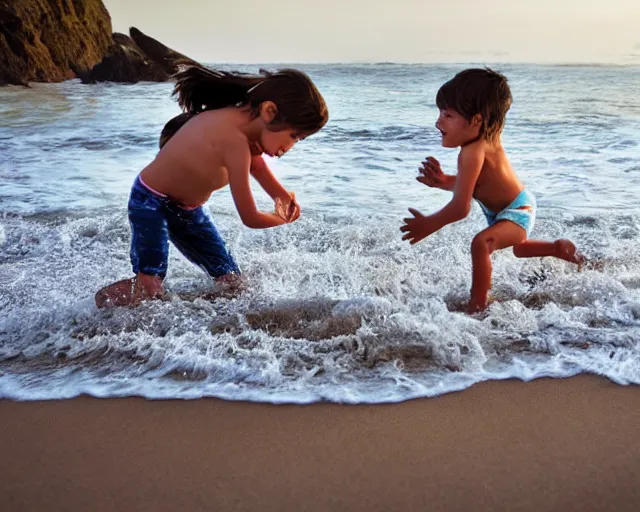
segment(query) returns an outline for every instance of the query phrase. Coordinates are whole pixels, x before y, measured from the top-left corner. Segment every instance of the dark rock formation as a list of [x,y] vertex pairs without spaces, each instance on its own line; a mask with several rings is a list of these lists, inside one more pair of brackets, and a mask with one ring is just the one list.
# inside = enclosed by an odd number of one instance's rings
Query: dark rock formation
[[108,81],[134,83],[140,81],[149,81],[160,82],[168,80],[170,75],[154,62],[148,59],[129,36],[119,33],[113,33],[113,44],[109,48],[107,56],[89,72],[79,75],[84,83],[91,83]]
[[80,73],[87,72],[103,59],[111,43],[111,19],[109,14],[101,0],[0,0],[0,83],[5,82],[11,84],[26,84],[30,81],[49,82],[57,82],[76,77]]
[[165,81],[178,70],[178,65],[183,64],[190,65],[199,65],[197,62],[151,38],[134,27],[130,27],[130,37],[119,33],[113,33],[113,43],[110,47],[107,56],[87,74],[80,75],[84,83],[90,83],[106,81],[134,83],[140,81]]
[[142,51],[154,62],[170,75],[175,74],[178,70],[178,64],[190,65],[201,66],[199,63],[180,53],[164,45],[158,41],[146,35],[136,28],[131,26],[130,31],[131,37]]

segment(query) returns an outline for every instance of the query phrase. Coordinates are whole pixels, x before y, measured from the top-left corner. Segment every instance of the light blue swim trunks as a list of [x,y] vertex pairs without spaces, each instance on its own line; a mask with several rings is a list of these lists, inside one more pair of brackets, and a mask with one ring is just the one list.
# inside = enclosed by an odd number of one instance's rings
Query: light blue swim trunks
[[537,206],[535,196],[525,188],[505,209],[497,213],[489,209],[479,201],[477,201],[481,208],[490,227],[502,220],[507,220],[513,222],[523,228],[526,232],[528,237],[534,226]]

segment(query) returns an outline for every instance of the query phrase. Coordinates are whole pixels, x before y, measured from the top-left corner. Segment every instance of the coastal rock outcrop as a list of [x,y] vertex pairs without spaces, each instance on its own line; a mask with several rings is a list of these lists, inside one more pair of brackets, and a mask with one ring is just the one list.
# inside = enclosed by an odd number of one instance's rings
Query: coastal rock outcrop
[[159,82],[168,80],[178,69],[179,64],[194,65],[199,65],[197,62],[174,50],[164,45],[155,39],[145,34],[135,27],[130,27],[130,36],[119,33],[113,33],[113,42],[103,60],[88,73],[80,75],[84,83],[90,83],[106,81],[134,83],[140,81],[152,81]]
[[140,81],[147,81],[160,82],[168,80],[170,75],[154,62],[149,59],[129,36],[119,33],[114,33],[112,37],[113,41],[106,56],[92,69],[88,72],[80,75],[83,83],[109,82],[119,82],[134,83]]
[[155,39],[146,35],[136,28],[131,26],[130,31],[131,37],[142,51],[154,62],[166,72],[171,75],[178,71],[178,65],[192,65],[201,66],[198,62],[166,46]]
[[103,59],[112,43],[112,28],[110,15],[101,0],[1,0],[0,5],[0,83],[17,84],[26,84],[31,81],[42,82],[56,82],[74,78],[80,74],[88,72]]

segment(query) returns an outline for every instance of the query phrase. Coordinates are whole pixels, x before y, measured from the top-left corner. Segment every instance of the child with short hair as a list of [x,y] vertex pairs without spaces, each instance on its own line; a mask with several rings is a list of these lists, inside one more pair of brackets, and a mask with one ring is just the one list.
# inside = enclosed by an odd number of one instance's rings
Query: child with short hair
[[449,224],[466,218],[470,212],[472,199],[477,200],[490,226],[476,235],[471,244],[473,270],[471,296],[466,312],[473,313],[486,309],[492,270],[490,255],[496,250],[512,247],[516,257],[522,258],[552,256],[581,265],[585,260],[571,241],[562,239],[554,242],[527,240],[535,222],[536,198],[519,180],[508,159],[500,138],[506,115],[512,103],[511,92],[505,76],[489,68],[463,70],[441,87],[436,96],[436,103],[440,112],[435,126],[441,133],[443,147],[452,148],[460,147],[457,176],[444,174],[437,159],[429,157],[422,163],[417,180],[428,186],[454,192],[451,201],[440,210],[426,217],[413,208],[408,209],[413,216],[403,219],[404,223],[400,230],[405,233],[402,239],[414,244]]
[[[322,96],[308,76],[301,71],[289,69],[255,75],[219,71],[194,66],[177,73],[174,93],[185,112],[169,121],[161,133],[160,150],[155,159],[136,177],[129,199],[128,212],[131,229],[131,261],[135,277],[109,285],[95,294],[98,307],[136,305],[143,299],[160,297],[163,293],[162,283],[167,271],[169,239],[189,259],[217,280],[232,286],[240,285],[240,270],[212,222],[202,207],[214,191],[229,185],[240,218],[247,227],[261,229],[293,222],[301,215],[295,196],[279,183],[262,158],[262,153],[280,157],[301,140],[319,131],[328,122],[328,109]],[[258,211],[250,186],[253,176],[275,202],[275,213]]]

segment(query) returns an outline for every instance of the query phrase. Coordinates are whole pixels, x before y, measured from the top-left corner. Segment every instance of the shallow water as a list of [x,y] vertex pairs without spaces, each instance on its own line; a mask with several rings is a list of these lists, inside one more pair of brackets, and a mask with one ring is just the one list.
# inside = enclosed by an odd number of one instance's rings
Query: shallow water
[[[507,250],[494,255],[494,303],[485,315],[470,317],[457,312],[468,296],[470,281],[469,243],[485,222],[477,206],[468,220],[447,227],[413,248],[401,242],[398,229],[408,206],[428,213],[446,203],[449,194],[422,186],[414,180],[420,160],[431,153],[441,161],[446,172],[453,172],[457,153],[439,147],[434,100],[438,87],[461,68],[457,66],[370,65],[366,66],[305,66],[330,105],[331,120],[325,129],[270,165],[303,206],[303,218],[289,226],[261,231],[242,227],[227,190],[216,192],[207,207],[251,283],[249,291],[236,299],[205,299],[212,285],[202,272],[172,250],[167,281],[170,300],[145,304],[137,309],[96,310],[92,296],[103,284],[130,276],[126,198],[135,175],[154,156],[161,127],[179,110],[170,98],[171,84],[83,85],[75,81],[0,89],[0,298],[0,396],[19,399],[61,398],[86,393],[98,396],[141,395],[154,398],[211,396],[274,402],[383,402],[443,394],[485,379],[559,377],[588,372],[604,375],[619,383],[640,383],[640,210],[637,203],[640,173],[640,67],[504,66],[515,96],[503,138],[512,163],[539,201],[534,238],[573,238],[588,257],[606,262],[604,269],[579,272],[569,263],[544,259],[518,260]],[[256,190],[257,201],[266,210],[272,206],[265,194]]]

